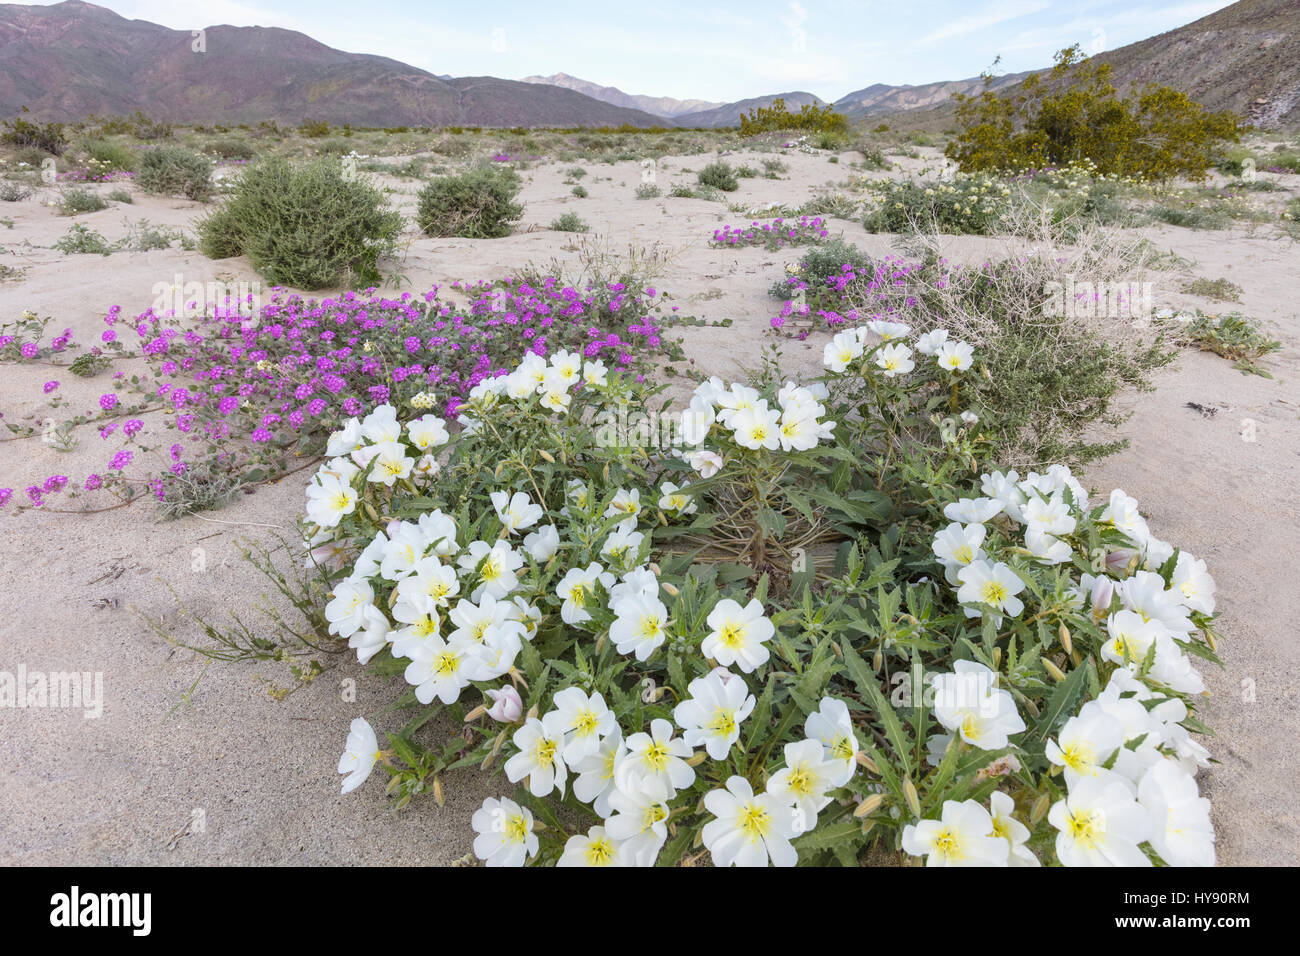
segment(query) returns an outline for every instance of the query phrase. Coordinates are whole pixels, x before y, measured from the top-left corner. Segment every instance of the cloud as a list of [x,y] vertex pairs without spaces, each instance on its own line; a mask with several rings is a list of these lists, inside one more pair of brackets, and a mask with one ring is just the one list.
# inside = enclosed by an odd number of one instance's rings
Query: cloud
[[992,4],[976,14],[952,21],[921,38],[918,44],[925,45],[982,31],[998,24],[1017,19],[1040,12],[1048,8],[1050,4],[1044,0],[1004,0],[1004,2]]

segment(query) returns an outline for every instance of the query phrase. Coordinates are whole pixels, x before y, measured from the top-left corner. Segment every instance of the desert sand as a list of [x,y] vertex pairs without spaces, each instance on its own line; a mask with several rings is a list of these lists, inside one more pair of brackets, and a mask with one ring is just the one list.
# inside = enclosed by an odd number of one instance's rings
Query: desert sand
[[[335,768],[351,718],[364,714],[380,731],[400,728],[403,717],[381,712],[394,695],[348,656],[329,659],[324,675],[279,700],[273,689],[294,683],[283,665],[211,663],[160,638],[140,616],[159,618],[183,640],[198,638],[194,623],[178,616],[172,593],[208,617],[245,609],[266,584],[239,557],[236,541],[291,534],[310,472],[302,472],[210,512],[161,523],[148,501],[94,514],[57,513],[68,501],[16,515],[17,497],[0,515],[0,670],[78,670],[104,673],[103,716],[87,720],[78,710],[0,710],[0,864],[447,864],[471,851],[470,815],[485,797],[509,792],[504,778],[465,770],[445,775],[446,806],[424,799],[398,815],[390,810],[378,772],[361,790],[343,798]],[[1300,495],[1300,319],[1300,245],[1264,226],[1211,232],[1165,227],[1140,230],[1159,246],[1193,261],[1188,273],[1155,273],[1157,306],[1225,309],[1179,292],[1188,275],[1228,278],[1245,289],[1240,310],[1256,317],[1284,348],[1263,360],[1273,379],[1243,374],[1219,356],[1189,351],[1159,376],[1157,392],[1126,397],[1135,414],[1122,430],[1132,447],[1088,469],[1084,483],[1103,492],[1119,486],[1139,499],[1155,533],[1205,558],[1218,584],[1224,668],[1203,667],[1211,695],[1202,716],[1218,733],[1205,742],[1219,762],[1202,780],[1213,805],[1220,863],[1300,864],[1300,765],[1294,745],[1300,714],[1300,592],[1294,571]],[[797,253],[708,248],[713,228],[747,221],[719,203],[688,199],[633,199],[642,170],[628,162],[588,166],[589,199],[574,199],[562,180],[569,163],[540,165],[524,172],[525,220],[511,237],[495,240],[411,238],[395,270],[417,294],[437,283],[512,275],[524,264],[574,259],[574,236],[546,228],[559,213],[576,210],[615,251],[658,242],[675,254],[658,284],[686,314],[733,324],[681,329],[687,354],[702,371],[731,377],[756,362],[774,305],[765,290]],[[54,317],[54,334],[69,326],[81,344],[96,341],[110,305],[131,317],[149,306],[158,282],[258,279],[245,259],[215,262],[182,249],[69,257],[48,248],[71,224],[46,205],[50,188],[0,209],[14,229],[0,228],[5,263],[27,269],[23,278],[0,282],[0,315],[12,320],[25,308]],[[47,365],[0,365],[0,411],[7,421],[29,424],[92,407],[111,373],[84,381]],[[79,480],[102,467],[117,445],[83,426],[77,449],[62,453],[33,438],[0,442],[0,486],[21,489],[56,472]],[[844,180],[850,159],[793,153],[784,180],[745,179],[729,199],[751,204],[802,203],[828,182]],[[113,240],[134,220],[189,229],[203,206],[146,195],[132,187],[136,202],[76,218]],[[866,234],[858,223],[831,219],[830,229],[875,255],[893,251],[890,236]],[[785,347],[794,374],[818,367],[824,331]],[[711,156],[669,157],[659,183],[689,182]],[[983,261],[982,239],[951,236],[947,253],[956,260]],[[417,183],[391,178],[397,204],[410,216]],[[67,406],[51,414],[40,386],[57,377]],[[160,442],[172,440],[152,414],[146,429]],[[358,680],[356,702],[343,700],[341,681]],[[921,160],[900,160],[908,170],[936,164],[933,151]],[[1300,192],[1300,176],[1276,176],[1290,193]],[[1211,418],[1186,406],[1189,402],[1216,409]],[[139,361],[114,365],[129,376]]]

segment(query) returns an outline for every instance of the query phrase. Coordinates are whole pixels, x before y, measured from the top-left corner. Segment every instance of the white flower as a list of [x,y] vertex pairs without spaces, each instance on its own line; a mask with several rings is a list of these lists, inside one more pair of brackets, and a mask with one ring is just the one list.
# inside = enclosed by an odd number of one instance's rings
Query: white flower
[[964,342],[950,342],[944,341],[935,352],[936,362],[941,369],[954,372],[967,370],[971,366],[973,359],[973,347]]
[[981,524],[990,520],[1003,511],[1005,506],[1005,500],[983,497],[973,499],[962,498],[945,506],[943,511],[944,515],[948,520],[968,524],[972,523]]
[[935,534],[932,543],[932,550],[944,565],[946,578],[950,584],[959,584],[957,572],[963,567],[976,560],[981,560],[987,557],[981,546],[986,536],[986,528],[981,524],[972,524],[964,526],[959,522],[952,522],[945,528]]
[[1107,623],[1109,638],[1100,648],[1103,659],[1115,663],[1142,666],[1151,647],[1165,631],[1157,621],[1146,621],[1135,611],[1121,610],[1109,616]]
[[561,618],[567,624],[578,624],[592,619],[587,607],[595,604],[595,589],[598,584],[602,585],[608,590],[615,582],[614,575],[605,571],[599,563],[593,562],[585,569],[571,568],[557,586],[556,595],[562,599]]
[[540,505],[534,504],[525,492],[516,492],[512,497],[507,491],[495,491],[489,496],[495,511],[508,534],[512,535],[519,531],[532,527],[544,515],[544,511]]
[[329,624],[329,633],[336,634],[342,638],[348,638],[366,624],[365,608],[373,605],[373,590],[368,582],[354,578],[348,578],[336,585],[333,592],[333,598],[326,605],[325,616]]
[[306,515],[310,521],[322,528],[332,528],[338,525],[343,516],[353,513],[357,503],[357,493],[348,482],[331,475],[317,475],[307,489]]
[[548,389],[542,393],[540,400],[542,406],[556,413],[562,413],[569,408],[572,398],[571,394],[566,390]]
[[328,438],[326,450],[326,456],[330,458],[346,455],[356,450],[360,447],[362,439],[361,422],[355,417],[350,417],[341,429],[334,432]]
[[677,705],[673,712],[673,720],[683,729],[685,742],[692,747],[703,745],[713,760],[724,760],[739,736],[740,723],[753,711],[755,699],[743,681],[724,671],[715,670],[690,682],[689,689],[690,697]]
[[375,408],[361,423],[360,432],[368,441],[374,444],[395,443],[401,438],[401,426],[396,417],[396,408],[388,404],[383,404]]
[[1150,844],[1164,862],[1172,866],[1198,866],[1209,867],[1215,865],[1215,837],[1210,817],[1211,802],[1199,796],[1195,779],[1174,761],[1162,759],[1149,769],[1140,781],[1138,787],[1138,801],[1151,814],[1152,828]]
[[718,866],[767,866],[769,861],[776,866],[795,866],[798,855],[789,841],[795,835],[793,809],[771,793],[756,795],[745,777],[734,775],[728,779],[725,789],[711,790],[704,798],[705,808],[717,818],[704,825],[702,833],[703,841]]
[[716,452],[707,449],[690,452],[684,456],[688,464],[699,473],[701,477],[707,479],[716,474],[723,467],[724,459]]
[[610,604],[616,619],[610,626],[610,637],[620,654],[633,654],[638,661],[644,662],[654,650],[664,643],[667,636],[665,628],[668,617],[667,609],[657,596],[643,593],[634,593],[619,598]]
[[1136,542],[1140,544],[1148,538],[1149,534],[1147,523],[1138,510],[1138,502],[1120,489],[1114,489],[1111,494],[1108,506],[1098,518],[1098,523],[1110,524]]
[[839,773],[832,783],[836,787],[845,786],[856,771],[856,757],[859,746],[847,705],[841,700],[825,696],[820,702],[818,710],[808,716],[805,726],[805,733],[809,738],[818,740],[824,748],[827,759],[835,761],[839,767]]
[[1103,766],[1124,742],[1123,727],[1118,720],[1100,708],[1095,701],[1090,701],[1065,723],[1055,740],[1047,740],[1045,754],[1050,762],[1064,768],[1067,783],[1072,789],[1080,781],[1109,774]]
[[559,533],[554,525],[546,524],[524,537],[523,547],[526,554],[539,564],[547,562],[557,552],[560,542]]
[[658,578],[647,566],[626,572],[622,577],[621,583],[616,584],[608,590],[609,605],[611,610],[616,603],[627,597],[642,596],[649,598],[658,598],[659,594]]
[[639,489],[624,489],[620,488],[616,493],[605,513],[605,517],[613,517],[619,515],[630,517],[636,517],[640,514],[641,506]]
[[523,702],[517,690],[512,686],[508,684],[499,689],[487,689],[485,693],[493,702],[487,711],[488,716],[499,722],[512,724],[518,722],[523,713]]
[[737,411],[731,419],[730,425],[733,429],[735,442],[745,448],[774,450],[780,446],[781,435],[780,422],[780,412],[769,408],[764,398],[754,406]]
[[1180,601],[1177,592],[1166,590],[1163,578],[1157,573],[1146,571],[1137,571],[1133,576],[1119,582],[1116,589],[1125,607],[1140,614],[1144,619],[1158,621],[1170,634],[1184,637],[1190,634],[1194,628],[1189,616],[1187,607]]
[[770,778],[767,785],[767,792],[795,808],[795,834],[811,830],[815,825],[818,814],[831,800],[828,791],[835,789],[842,772],[842,760],[829,757],[819,740],[809,738],[784,745],[785,766]]
[[444,564],[435,556],[431,555],[419,559],[413,566],[410,573],[399,582],[395,590],[399,601],[415,594],[425,595],[436,607],[448,607],[451,598],[459,592],[460,582],[455,570],[452,566]]
[[582,357],[579,353],[562,350],[553,354],[550,358],[550,365],[554,372],[565,384],[570,386],[578,383],[582,377],[583,363]]
[[594,811],[603,819],[608,818],[612,812],[609,801],[611,796],[616,790],[615,769],[626,752],[620,728],[616,724],[612,732],[600,742],[596,752],[581,759],[572,768],[577,775],[572,785],[573,794],[582,802],[592,804]]
[[412,658],[404,673],[405,680],[416,687],[416,699],[427,705],[436,697],[447,705],[454,703],[462,689],[472,681],[489,679],[489,671],[483,660],[478,645],[468,642],[449,643],[436,635],[431,635],[423,646],[411,649]]
[[646,535],[635,530],[635,521],[629,520],[620,524],[611,532],[602,546],[600,554],[607,559],[619,570],[627,569],[639,552]]
[[815,416],[797,410],[793,413],[788,411],[781,416],[778,436],[781,449],[785,451],[795,450],[800,451],[814,448],[823,437],[830,437],[835,422],[820,423]]
[[1008,795],[1000,791],[994,791],[990,796],[990,815],[993,827],[990,835],[1007,840],[1010,849],[1009,866],[1040,867],[1040,861],[1025,844],[1030,835],[1029,829],[1014,817],[1014,800]]
[[1025,588],[1025,584],[1010,567],[1000,562],[992,564],[984,560],[976,560],[958,571],[958,577],[961,583],[957,593],[957,600],[963,604],[973,604],[992,609],[996,612],[1004,612],[1014,617],[1023,612],[1023,602],[1014,596]]
[[1063,497],[1054,495],[1046,498],[1037,496],[1029,498],[1021,509],[1023,520],[1031,530],[1036,530],[1055,535],[1068,535],[1076,529],[1077,523]]
[[876,366],[883,370],[885,377],[892,377],[912,371],[915,367],[915,363],[912,358],[912,351],[904,345],[899,344],[886,345],[877,352],[875,362]]
[[1176,598],[1190,610],[1208,615],[1213,614],[1216,606],[1215,595],[1215,584],[1207,569],[1206,562],[1196,559],[1189,553],[1180,551],[1172,578],[1172,589]]
[[945,729],[958,733],[965,742],[986,750],[1002,749],[1008,745],[1009,735],[1025,731],[1025,725],[1018,713],[1010,692],[997,688],[997,675],[984,665],[971,661],[955,661],[954,673],[934,675],[929,681],[934,689],[934,714]]
[[603,387],[608,384],[607,379],[608,369],[601,360],[594,360],[585,362],[583,368],[583,380],[585,385]]
[[449,442],[449,435],[445,427],[445,421],[434,415],[426,415],[407,424],[407,431],[410,442],[417,448],[426,453]]
[[910,333],[910,326],[904,323],[882,320],[873,320],[868,322],[866,328],[880,337],[883,342],[890,342],[904,337]]
[[737,665],[744,672],[751,673],[767,661],[771,655],[764,643],[773,637],[776,628],[765,616],[763,606],[757,599],[753,599],[743,608],[733,599],[723,599],[716,604],[705,621],[711,630],[701,644],[701,653],[725,666]]
[[381,756],[375,732],[370,724],[364,718],[356,718],[352,720],[344,751],[338,763],[338,773],[349,774],[342,783],[342,793],[346,794],[358,788],[369,777],[374,765]]
[[474,841],[474,854],[488,866],[521,867],[530,856],[536,855],[539,843],[533,829],[533,819],[531,811],[506,798],[487,798],[472,817],[472,827],[478,835]]
[[940,347],[947,341],[949,333],[946,329],[935,329],[919,337],[916,343],[917,351],[929,356],[936,355]]
[[542,797],[557,789],[562,798],[568,771],[563,756],[565,736],[564,717],[557,711],[552,711],[540,719],[530,718],[513,734],[512,741],[520,751],[507,761],[504,768],[508,780],[514,784],[527,777],[529,791],[533,796]]
[[609,836],[605,826],[595,825],[585,834],[578,834],[569,838],[562,854],[556,865],[560,867],[596,867],[619,866],[620,844]]
[[413,574],[420,561],[424,556],[427,546],[427,541],[417,525],[406,522],[398,522],[390,526],[388,542],[384,548],[379,570],[382,576],[393,581],[399,581]]
[[664,481],[660,488],[661,496],[658,502],[658,507],[666,512],[675,515],[684,515],[693,514],[698,510],[698,506],[686,489],[670,481]]
[[383,648],[388,641],[390,633],[390,623],[381,610],[372,604],[365,607],[363,613],[364,618],[362,627],[353,633],[348,640],[349,649],[356,649],[359,663],[366,664]]
[[1071,785],[1067,797],[1053,805],[1047,819],[1058,831],[1055,846],[1058,859],[1064,866],[1151,866],[1151,862],[1137,845],[1151,838],[1152,825],[1149,812],[1140,805],[1117,777],[1083,779]]
[[517,587],[519,582],[516,573],[524,564],[524,559],[504,541],[498,541],[490,546],[485,541],[473,541],[466,553],[459,558],[458,565],[463,571],[472,573],[476,571],[480,582],[471,594],[471,600],[478,601],[485,595],[500,599],[509,596]]
[[578,687],[569,687],[554,695],[553,704],[560,717],[558,724],[566,730],[566,740],[563,750],[563,757],[566,764],[572,766],[584,758],[598,753],[601,740],[616,730],[617,724],[613,713],[606,705],[602,695],[597,692],[589,696]]
[[374,445],[373,466],[367,480],[373,483],[381,483],[390,488],[399,480],[408,478],[416,461],[407,455],[405,446],[395,441],[390,441]]
[[1000,837],[992,835],[994,827],[990,813],[974,800],[960,802],[949,800],[944,802],[940,820],[923,820],[905,827],[902,836],[902,847],[909,855],[926,857],[926,866],[962,867],[971,866],[1007,866],[1009,861],[1010,849],[1008,842]]
[[664,782],[651,778],[638,788],[631,791],[616,788],[608,797],[610,814],[605,821],[606,832],[621,845],[620,865],[644,867],[652,866],[667,837],[667,819],[669,812],[666,802],[670,797],[670,791]]
[[673,725],[668,720],[657,718],[651,722],[650,732],[635,733],[626,739],[627,753],[617,766],[615,772],[616,788],[625,793],[646,789],[647,783],[660,782],[670,796],[690,786],[695,780],[695,771],[686,761],[692,754],[692,747],[682,738],[673,738]]
[[858,336],[852,331],[845,331],[835,335],[829,343],[824,347],[823,360],[823,365],[829,370],[836,373],[843,373],[851,363],[863,354],[863,346]]
[[426,543],[426,547],[431,547],[436,554],[443,557],[451,556],[457,549],[457,530],[454,518],[436,509],[420,515],[417,525]]

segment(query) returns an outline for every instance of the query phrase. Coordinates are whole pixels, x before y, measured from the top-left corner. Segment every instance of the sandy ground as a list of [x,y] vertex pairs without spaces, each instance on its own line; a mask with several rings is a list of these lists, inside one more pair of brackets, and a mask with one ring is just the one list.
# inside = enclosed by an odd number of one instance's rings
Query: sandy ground
[[[160,523],[147,503],[91,515],[0,512],[0,671],[102,671],[105,703],[99,720],[70,709],[0,710],[0,864],[447,863],[471,850],[470,816],[484,797],[508,791],[504,779],[466,770],[445,776],[446,806],[427,801],[399,815],[389,809],[378,773],[360,792],[341,798],[335,768],[350,718],[365,714],[380,730],[400,728],[401,716],[382,713],[394,696],[390,684],[365,677],[354,659],[332,660],[322,677],[282,698],[274,691],[293,682],[281,665],[214,665],[163,640],[141,618],[149,615],[188,640],[197,636],[192,622],[179,617],[171,591],[202,615],[245,609],[266,585],[240,558],[236,541],[289,532],[302,503],[307,471],[204,515]],[[1206,671],[1212,696],[1204,715],[1219,734],[1208,742],[1220,763],[1207,776],[1223,864],[1300,863],[1299,772],[1293,742],[1300,727],[1300,655],[1294,635],[1300,600],[1294,577],[1300,474],[1300,320],[1293,291],[1300,274],[1300,246],[1268,227],[1200,233],[1173,227],[1143,230],[1159,245],[1194,261],[1192,275],[1229,278],[1245,288],[1241,310],[1260,318],[1285,348],[1264,362],[1274,379],[1243,375],[1217,356],[1191,352],[1160,376],[1158,392],[1131,398],[1130,449],[1095,466],[1085,478],[1095,488],[1122,487],[1141,501],[1154,532],[1206,559],[1218,583],[1225,669]],[[765,291],[794,253],[708,248],[713,228],[747,221],[721,204],[687,199],[634,200],[637,164],[587,165],[586,200],[570,197],[563,162],[525,171],[525,221],[514,236],[490,241],[412,238],[397,269],[418,293],[437,283],[513,274],[522,264],[574,259],[575,237],[546,228],[561,212],[577,211],[614,252],[658,243],[675,254],[658,284],[685,313],[734,325],[684,329],[687,353],[703,370],[729,376],[755,363],[773,306]],[[107,307],[118,303],[129,317],[148,307],[158,282],[257,279],[245,260],[214,261],[180,250],[67,257],[48,248],[71,224],[42,203],[46,190],[32,200],[0,206],[3,263],[27,269],[22,279],[0,282],[0,316],[12,320],[26,307],[55,317],[54,333],[70,326],[82,344],[97,340]],[[92,407],[112,373],[84,381],[47,365],[0,365],[0,411],[8,421],[30,424]],[[117,445],[83,426],[79,448],[62,453],[35,439],[0,442],[0,487],[22,488],[55,472],[79,479],[102,468]],[[787,179],[744,179],[732,202],[797,204],[851,171],[820,156],[792,155]],[[114,240],[131,219],[188,229],[202,206],[133,193],[136,202],[76,218]],[[1224,309],[1180,294],[1185,275],[1156,273],[1156,304]],[[874,254],[891,252],[890,237],[865,234],[857,223],[832,221],[832,229]],[[665,192],[712,157],[670,157],[657,176]],[[823,332],[786,348],[792,370],[817,366]],[[40,384],[56,377],[68,405],[51,413]],[[415,182],[392,179],[398,205],[413,211]],[[951,255],[978,258],[980,240],[952,239]],[[1210,419],[1185,406],[1190,401],[1219,409]],[[343,699],[347,679],[357,680],[356,702]],[[914,171],[934,160],[901,160]],[[1298,177],[1278,177],[1295,192]]]

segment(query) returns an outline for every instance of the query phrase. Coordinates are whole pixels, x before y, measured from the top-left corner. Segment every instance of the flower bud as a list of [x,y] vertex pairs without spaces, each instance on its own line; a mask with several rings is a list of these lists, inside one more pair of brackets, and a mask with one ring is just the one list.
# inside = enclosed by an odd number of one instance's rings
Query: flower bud
[[1066,679],[1064,673],[1049,659],[1043,658],[1042,663],[1048,674],[1057,682],[1062,682]]
[[1099,620],[1108,613],[1114,594],[1114,583],[1112,579],[1104,575],[1099,575],[1093,582],[1090,598],[1093,617]]
[[854,816],[860,818],[867,816],[879,808],[883,803],[886,795],[878,793],[868,797],[861,802],[854,811]]
[[1070,631],[1063,622],[1059,625],[1058,632],[1058,637],[1062,647],[1067,654],[1072,654],[1073,649]]
[[1044,793],[1036,800],[1031,809],[1030,814],[1030,819],[1031,823],[1036,824],[1044,818],[1050,808],[1051,803],[1049,795]]
[[914,817],[919,818],[921,814],[921,809],[918,794],[914,784],[910,779],[906,779],[903,785],[904,795],[906,799],[908,806]]
[[517,690],[512,686],[507,685],[499,689],[487,689],[486,694],[494,702],[486,711],[489,716],[498,722],[507,723],[515,723],[519,721],[523,711],[522,700]]

